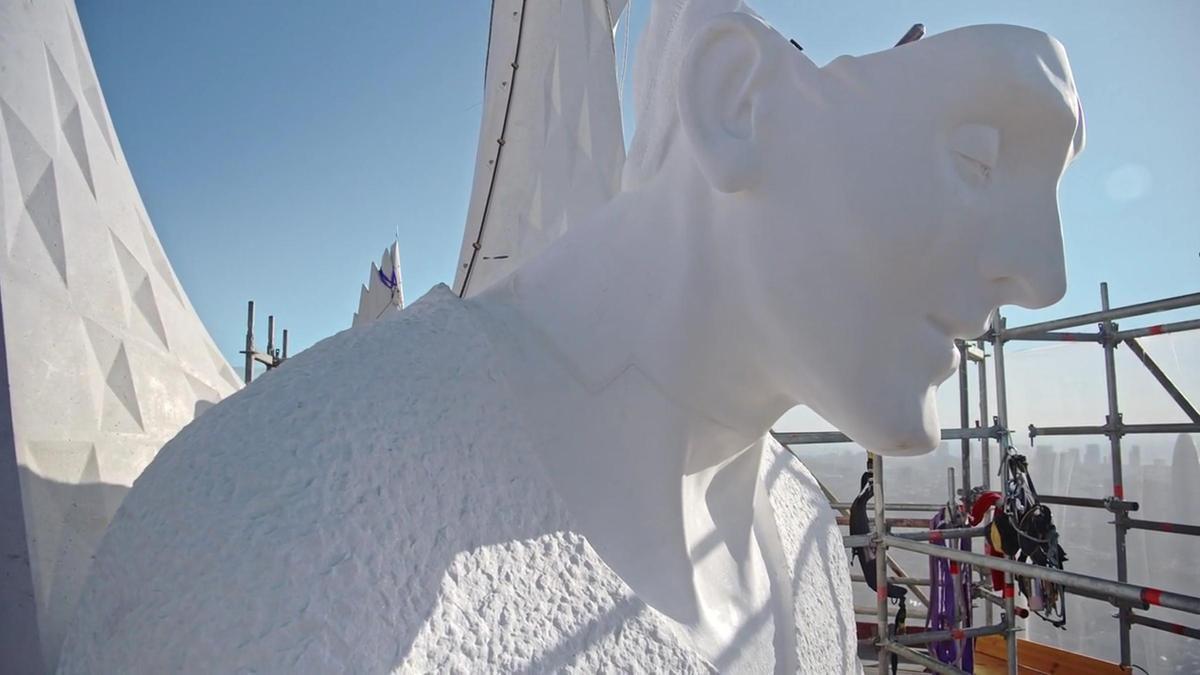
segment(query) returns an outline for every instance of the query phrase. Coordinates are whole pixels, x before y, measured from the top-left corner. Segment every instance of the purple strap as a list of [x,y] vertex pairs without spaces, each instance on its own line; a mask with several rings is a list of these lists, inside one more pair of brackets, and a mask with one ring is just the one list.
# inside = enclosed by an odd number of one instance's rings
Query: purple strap
[[[959,611],[955,604],[954,581],[949,560],[930,556],[931,591],[930,596],[930,611],[926,624],[927,630],[951,630],[954,626],[955,618]],[[973,638],[962,640],[948,640],[930,643],[930,652],[941,662],[955,665],[968,672],[973,672]],[[958,598],[969,599],[971,567],[962,564],[959,568]],[[930,529],[939,529],[946,526],[945,509],[941,509],[930,521]],[[971,547],[969,537],[956,540],[960,549],[969,551]],[[964,612],[962,627],[971,626],[970,612]],[[936,545],[948,545],[941,541],[932,541]]]

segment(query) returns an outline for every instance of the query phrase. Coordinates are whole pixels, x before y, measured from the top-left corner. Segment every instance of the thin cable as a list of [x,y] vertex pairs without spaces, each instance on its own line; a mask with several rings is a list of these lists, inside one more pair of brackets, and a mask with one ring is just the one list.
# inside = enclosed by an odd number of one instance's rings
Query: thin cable
[[623,106],[628,74],[628,69],[630,46],[630,39],[634,0],[629,0],[625,9],[623,26],[624,32],[621,62],[618,72],[619,81],[618,84],[618,93],[619,105]]

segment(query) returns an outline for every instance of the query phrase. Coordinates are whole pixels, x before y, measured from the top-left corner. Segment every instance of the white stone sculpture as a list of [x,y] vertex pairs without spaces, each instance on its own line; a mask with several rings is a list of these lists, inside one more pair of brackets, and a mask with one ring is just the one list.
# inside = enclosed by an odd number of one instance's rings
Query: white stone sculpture
[[[818,67],[748,11],[728,13],[730,2],[655,5],[640,51],[637,91],[641,123],[625,170],[623,191],[506,279],[465,302],[441,286],[398,316],[325,340],[184,430],[147,470],[108,532],[64,656],[62,672],[220,670],[404,671],[463,670],[850,672],[858,669],[847,565],[834,519],[809,473],[763,437],[772,422],[795,403],[809,404],[865,446],[888,455],[923,452],[937,443],[930,393],[954,368],[952,339],[980,334],[991,309],[1001,303],[1043,306],[1062,295],[1064,274],[1056,199],[1057,179],[1083,143],[1080,110],[1062,45],[1038,31],[1000,25],[960,29],[892,50]],[[381,367],[405,374],[400,382],[378,376]]]
[[383,317],[388,313],[401,310],[404,306],[403,283],[398,250],[398,241],[383,251],[378,265],[372,263],[367,283],[361,286],[358,310],[354,315],[351,326],[355,327],[367,324]]
[[175,276],[142,203],[112,126],[73,2],[0,0],[0,327],[0,652],[0,672],[13,673],[52,671],[99,539],[129,486],[167,440],[205,409],[241,386],[209,336]]

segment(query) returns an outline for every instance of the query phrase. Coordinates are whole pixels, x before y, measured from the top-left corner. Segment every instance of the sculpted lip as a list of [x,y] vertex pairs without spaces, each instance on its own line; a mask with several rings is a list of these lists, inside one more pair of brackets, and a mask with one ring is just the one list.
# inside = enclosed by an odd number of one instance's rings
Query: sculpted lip
[[[951,320],[932,314],[927,314],[926,319],[935,330],[949,339],[974,339],[986,331],[987,319],[977,320]],[[989,309],[988,316],[991,313]]]
[[953,336],[955,332],[951,327],[948,322],[933,314],[930,314],[925,317],[934,330],[949,340],[954,340]]
[[954,345],[953,331],[949,328],[945,322],[932,315],[926,315],[926,321],[934,333],[945,340],[947,351],[945,361],[941,363],[940,367],[936,372],[935,384],[943,381],[950,377],[958,367],[960,356],[958,350]]

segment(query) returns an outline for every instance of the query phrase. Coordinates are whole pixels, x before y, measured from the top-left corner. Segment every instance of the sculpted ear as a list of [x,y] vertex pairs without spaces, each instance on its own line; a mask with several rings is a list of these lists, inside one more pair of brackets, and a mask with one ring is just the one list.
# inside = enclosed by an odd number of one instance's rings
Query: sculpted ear
[[763,161],[761,151],[765,141],[755,130],[756,106],[762,105],[762,91],[771,84],[766,79],[768,51],[775,36],[760,20],[742,13],[728,13],[712,18],[693,38],[680,68],[677,97],[681,125],[702,171],[714,189],[727,193],[739,192],[757,184]]

